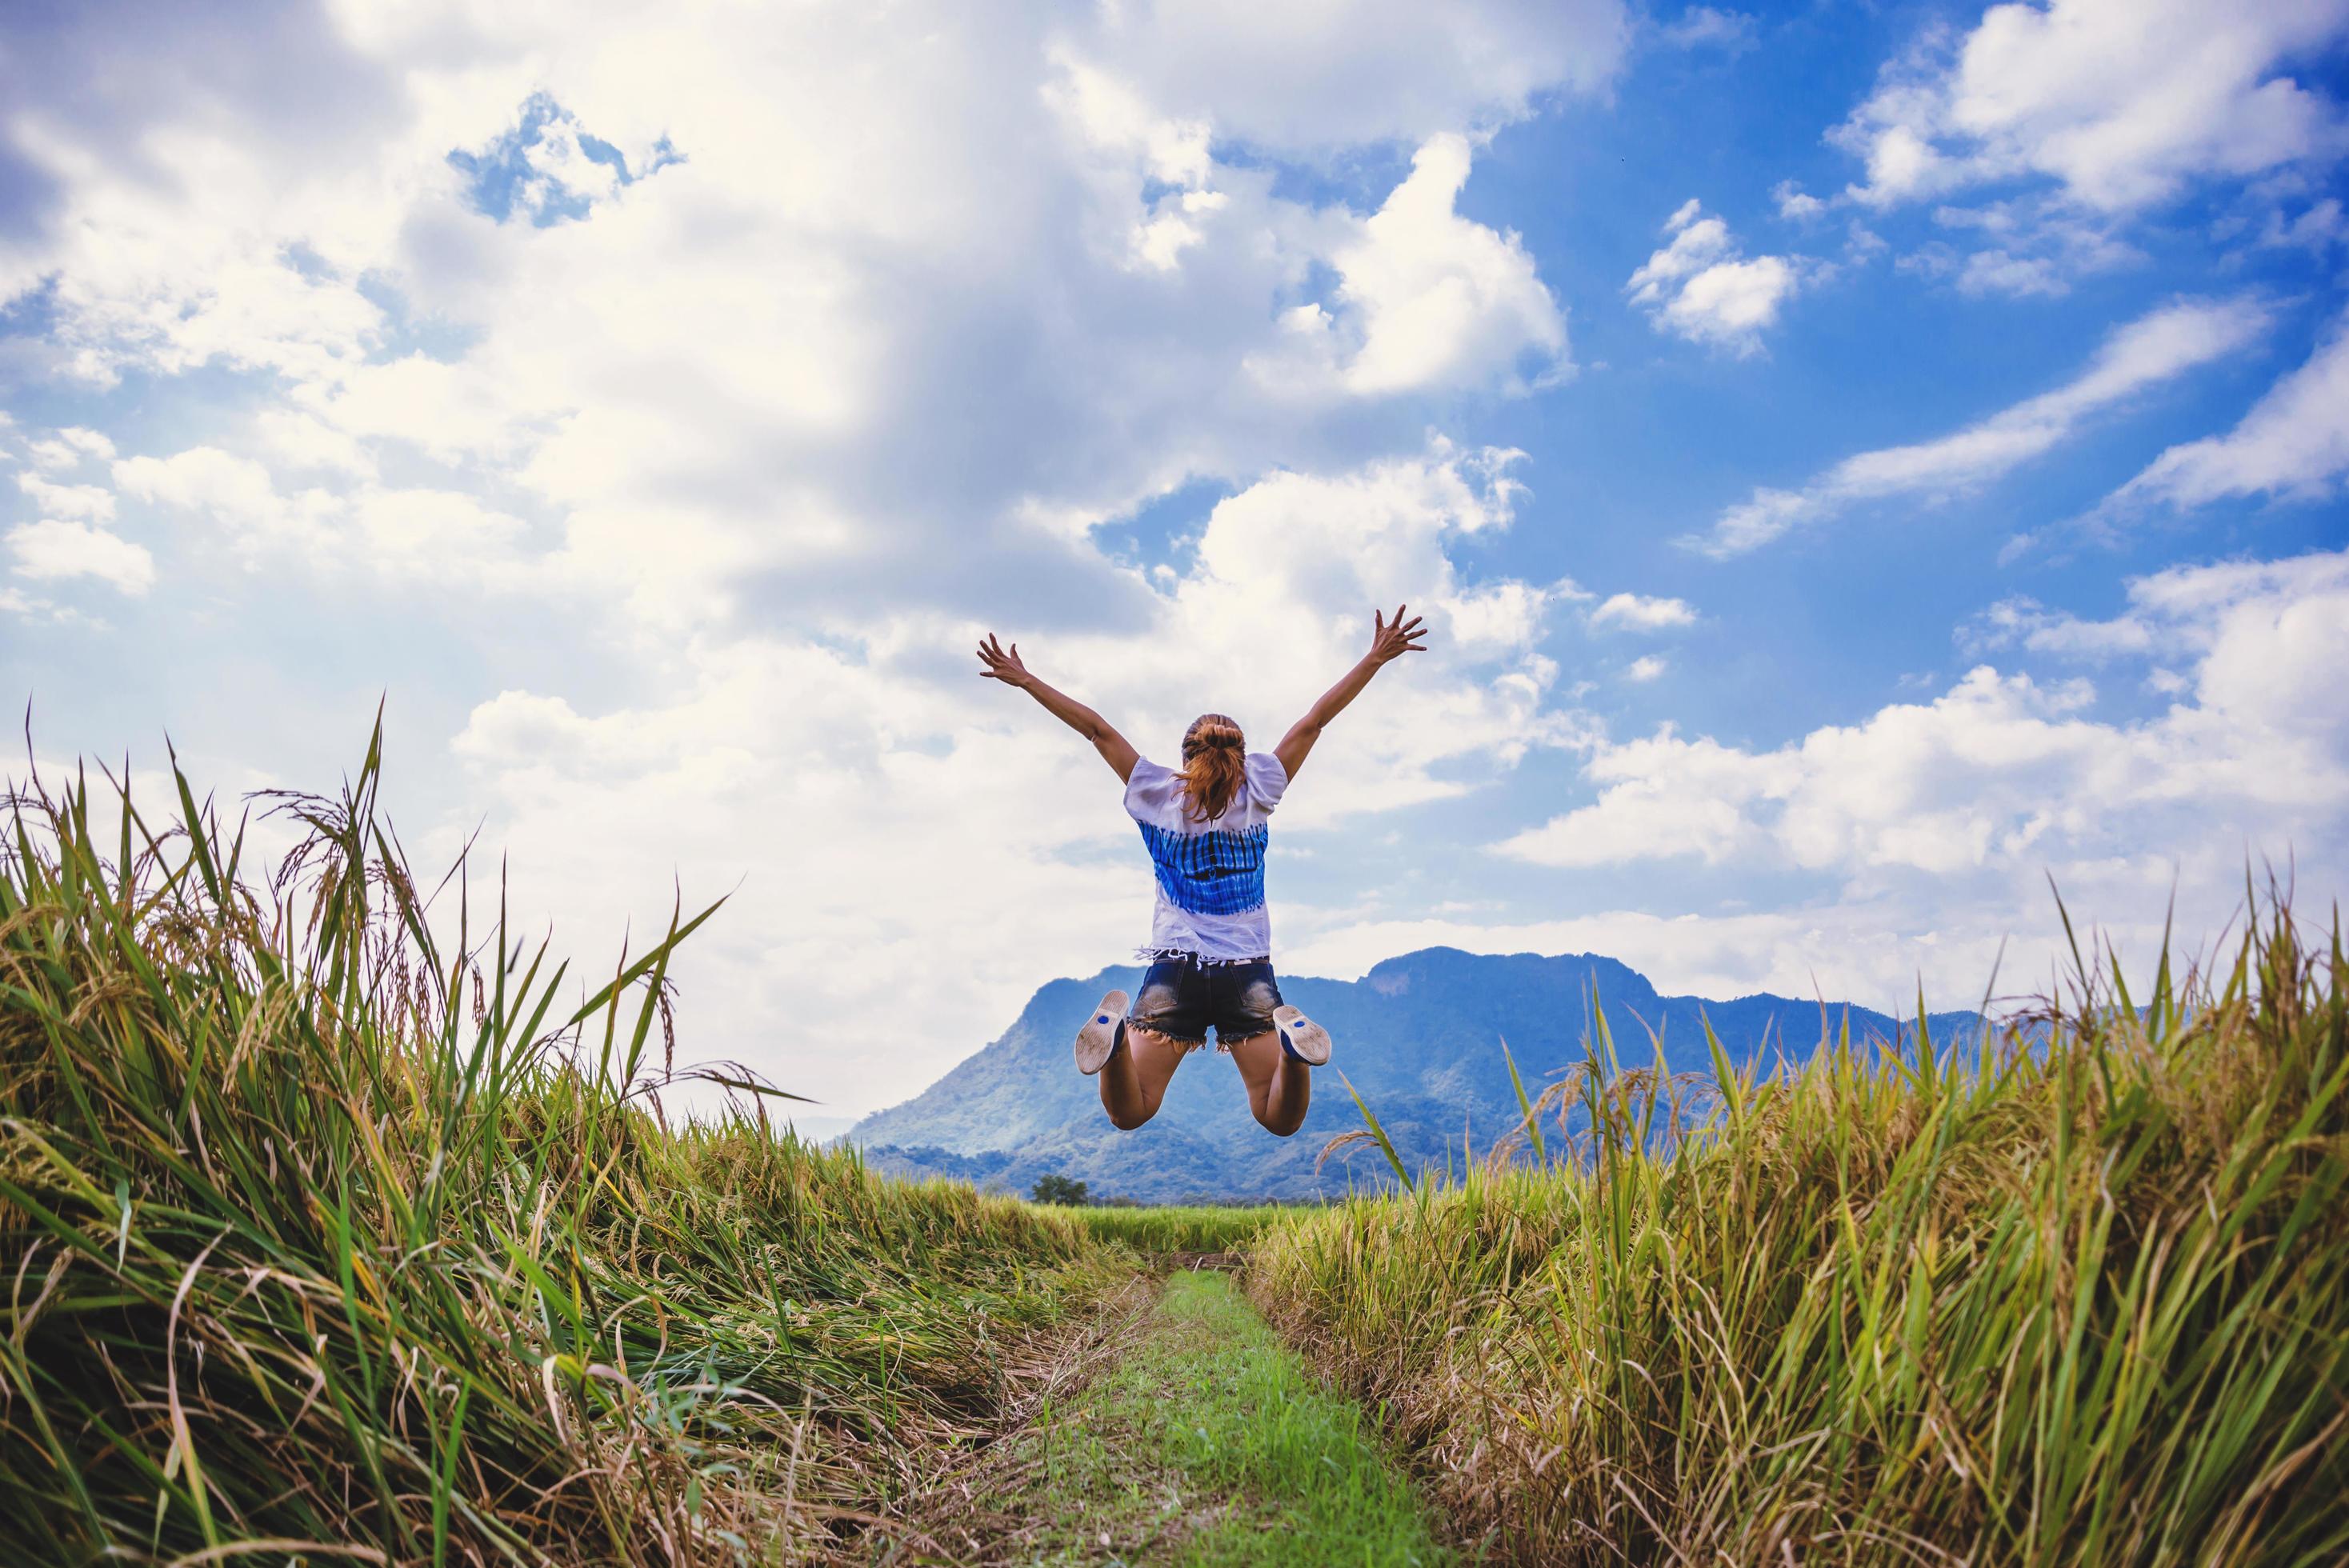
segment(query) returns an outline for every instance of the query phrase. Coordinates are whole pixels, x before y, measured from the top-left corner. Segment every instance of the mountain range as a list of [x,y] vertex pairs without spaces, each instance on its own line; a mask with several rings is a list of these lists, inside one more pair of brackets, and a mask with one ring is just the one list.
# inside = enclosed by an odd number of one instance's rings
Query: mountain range
[[[1603,955],[1488,955],[1433,947],[1384,961],[1357,981],[1282,976],[1283,996],[1327,1026],[1336,1044],[1331,1068],[1343,1071],[1412,1167],[1460,1160],[1464,1140],[1479,1154],[1521,1119],[1501,1047],[1505,1038],[1531,1094],[1588,1053],[1594,999],[1603,1009],[1622,1065],[1637,1068],[1654,1062],[1653,1033],[1672,1072],[1711,1071],[1705,1020],[1735,1062],[1807,1056],[1825,1026],[1839,1031],[1847,1016],[1854,1041],[1908,1042],[1909,1024],[1863,1007],[1757,994],[1724,1001],[1661,995],[1638,971]],[[1179,1069],[1156,1118],[1140,1130],[1120,1132],[1108,1124],[1092,1079],[1077,1073],[1070,1051],[1076,1026],[1109,988],[1135,989],[1141,971],[1123,966],[1043,985],[1007,1031],[907,1102],[865,1116],[847,1135],[880,1168],[905,1174],[956,1175],[988,1188],[1025,1191],[1040,1175],[1060,1174],[1086,1181],[1093,1194],[1162,1202],[1198,1200],[1317,1200],[1390,1180],[1382,1155],[1359,1143],[1315,1168],[1329,1139],[1364,1125],[1336,1070],[1317,1070],[1312,1108],[1299,1134],[1279,1140],[1254,1122],[1233,1061],[1211,1049],[1195,1052]],[[1937,1044],[1979,1030],[1982,1019],[1971,1012],[1930,1015],[1929,1028]]]

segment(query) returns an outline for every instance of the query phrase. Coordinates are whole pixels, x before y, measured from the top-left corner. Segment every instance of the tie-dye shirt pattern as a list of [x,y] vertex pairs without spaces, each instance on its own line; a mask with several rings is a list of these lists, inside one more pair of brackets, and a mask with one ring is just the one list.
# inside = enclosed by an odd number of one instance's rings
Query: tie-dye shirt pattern
[[1151,938],[1136,955],[1149,957],[1181,953],[1216,961],[1268,957],[1271,949],[1264,874],[1269,817],[1285,789],[1288,777],[1278,758],[1267,752],[1247,755],[1243,785],[1221,817],[1204,822],[1189,819],[1180,774],[1146,759],[1138,760],[1128,780],[1124,805],[1137,823],[1153,861],[1156,888]]

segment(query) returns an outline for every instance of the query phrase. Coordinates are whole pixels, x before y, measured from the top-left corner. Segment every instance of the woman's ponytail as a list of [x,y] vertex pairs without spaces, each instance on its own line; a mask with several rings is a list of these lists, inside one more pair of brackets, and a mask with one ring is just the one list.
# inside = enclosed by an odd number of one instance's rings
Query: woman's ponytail
[[1223,815],[1237,793],[1245,777],[1244,735],[1236,721],[1221,714],[1206,714],[1195,719],[1185,736],[1182,750],[1184,764],[1182,774],[1187,813],[1194,820],[1212,820]]

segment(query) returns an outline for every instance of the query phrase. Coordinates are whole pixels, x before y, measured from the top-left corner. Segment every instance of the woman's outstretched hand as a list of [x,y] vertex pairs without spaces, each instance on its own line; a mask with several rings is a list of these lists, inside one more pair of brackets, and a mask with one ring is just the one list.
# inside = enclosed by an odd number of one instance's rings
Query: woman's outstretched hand
[[1390,622],[1379,612],[1374,610],[1374,634],[1369,658],[1381,665],[1409,652],[1424,651],[1425,644],[1418,640],[1426,634],[1423,618],[1414,615],[1405,620],[1406,605],[1399,605],[1395,617]]
[[1017,688],[1027,689],[1034,684],[1034,679],[1020,659],[1015,643],[1007,652],[995,635],[991,634],[977,647],[978,655],[986,667],[979,672],[983,678],[995,678]]
[[1399,605],[1392,621],[1375,609],[1373,635],[1370,651],[1288,731],[1273,753],[1292,780],[1325,727],[1363,691],[1379,669],[1407,653],[1425,650],[1423,619],[1407,614],[1407,605]]
[[976,648],[984,667],[978,673],[1029,693],[1033,699],[1091,742],[1123,782],[1128,781],[1140,758],[1133,747],[1096,712],[1032,675],[1021,661],[1016,643],[1007,650],[995,634],[989,634]]

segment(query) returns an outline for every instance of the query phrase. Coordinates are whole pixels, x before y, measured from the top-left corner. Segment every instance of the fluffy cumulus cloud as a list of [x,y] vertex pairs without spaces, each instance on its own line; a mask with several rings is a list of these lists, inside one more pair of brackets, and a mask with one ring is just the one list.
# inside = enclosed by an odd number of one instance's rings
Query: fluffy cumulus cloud
[[1247,363],[1265,387],[1278,396],[1313,397],[1335,387],[1360,397],[1474,385],[1512,376],[1522,361],[1538,363],[1546,373],[1560,368],[1567,343],[1564,315],[1516,234],[1498,232],[1456,215],[1455,200],[1470,174],[1473,148],[1464,136],[1445,134],[1419,148],[1411,172],[1368,219],[1340,223],[1344,238],[1327,257],[1339,280],[1330,301],[1303,303],[1282,313],[1278,345],[1253,355]]
[[1502,852],[1541,864],[1588,865],[1679,856],[1764,861],[1857,881],[1910,873],[1946,879],[2027,876],[2042,863],[2088,865],[2158,854],[2157,846],[2212,839],[2178,831],[2186,813],[2220,811],[2248,842],[2257,828],[2311,851],[2337,849],[2349,820],[2349,718],[2328,691],[2349,645],[2349,552],[2323,552],[2274,562],[2230,562],[2175,568],[2130,583],[2128,612],[2111,622],[2085,622],[2027,604],[2004,606],[1991,643],[2018,642],[2060,657],[2157,656],[2186,668],[2176,701],[2158,717],[2135,722],[2098,720],[2094,687],[2076,675],[2047,679],[1980,665],[1933,702],[1890,706],[1857,725],[1826,727],[1775,750],[1752,751],[1673,732],[1599,748],[1586,768],[1600,791],[1596,801],[1506,841]]
[[[2326,64],[2349,33],[2349,0],[2276,0],[2271,4],[2213,6],[2199,0],[2036,0],[1992,5],[1963,36],[1937,29],[1886,68],[1875,90],[1828,138],[1864,164],[1845,199],[1878,210],[1932,200],[1945,225],[1977,232],[1931,242],[1905,259],[1912,270],[1951,277],[1968,294],[2060,294],[2078,277],[2142,259],[2119,234],[2135,217],[2211,181],[2323,170],[2349,151],[2349,117],[2327,86]],[[1998,187],[2020,193],[1970,209],[1954,203]]]
[[[81,578],[120,594],[145,595],[156,578],[153,557],[144,546],[112,531],[118,507],[114,492],[104,484],[86,482],[79,473],[99,456],[112,452],[111,443],[102,434],[84,428],[71,427],[26,443],[25,457],[30,466],[16,474],[16,489],[35,515],[7,531],[4,541],[14,562],[13,575],[26,582],[56,585]],[[14,590],[0,612],[49,618],[57,608],[47,600]]]
[[1630,300],[1646,310],[1656,329],[1746,356],[1760,351],[1762,334],[1777,322],[1782,305],[1801,282],[1801,263],[1784,256],[1746,257],[1722,218],[1703,215],[1699,201],[1692,198],[1671,214],[1662,230],[1669,241],[1635,271],[1624,287]]
[[141,546],[123,540],[102,528],[69,520],[45,518],[11,528],[5,540],[16,563],[13,571],[17,577],[36,582],[88,577],[123,593],[143,595],[155,581],[152,556]]
[[1956,431],[1920,442],[1854,454],[1796,490],[1763,488],[1721,513],[1709,531],[1683,542],[1702,553],[1724,559],[1757,549],[1800,525],[1819,522],[1855,504],[1898,496],[1934,497],[1977,488],[2054,449],[2095,416],[2168,381],[2241,349],[2266,330],[2271,313],[2255,299],[2239,298],[2172,304],[2113,331],[2089,366],[2075,379]]
[[1937,38],[1889,69],[1877,90],[1837,133],[1837,139],[1865,160],[1866,175],[1851,194],[1878,207],[1933,196],[1984,181],[2030,175],[2054,181],[2068,198],[2096,210],[2121,211],[2164,201],[2198,178],[2248,175],[2284,165],[2336,158],[2349,149],[2349,128],[2314,68],[2349,27],[2349,5],[2341,0],[2276,0],[2271,4],[2210,6],[2197,0],[2054,0],[1993,5],[1951,51]]
[[[232,7],[15,17],[0,68],[0,297],[40,329],[0,340],[6,375],[68,412],[0,428],[2,614],[41,619],[145,593],[201,619],[200,639],[257,617],[321,649],[316,681],[452,715],[457,771],[418,758],[416,842],[451,851],[476,825],[513,848],[516,908],[560,912],[575,948],[688,891],[740,890],[683,973],[698,1042],[855,1109],[906,1093],[996,1027],[1039,975],[1121,956],[1137,896],[1106,777],[1021,699],[972,679],[967,645],[989,624],[1157,746],[1211,702],[1277,733],[1360,651],[1371,603],[1410,599],[1440,630],[1437,647],[1324,749],[1287,817],[1311,824],[1455,795],[1578,731],[1536,647],[1550,608],[1577,591],[1454,566],[1513,516],[1513,455],[1452,445],[1429,427],[1569,373],[1567,311],[1519,237],[1463,211],[1486,139],[1556,96],[1605,92],[1632,34],[1619,0],[1485,0],[1438,13],[1398,4],[809,7],[694,14],[617,0],[580,9],[253,0]],[[919,1025],[876,1078],[868,1033],[920,978]],[[135,381],[162,412],[123,424],[72,413]],[[1362,191],[1330,173],[1401,149],[1412,160],[1388,189]],[[258,767],[287,740],[264,729],[223,740]],[[1184,509],[1171,536],[1120,531],[1154,505]]]
[[[62,14],[15,48],[15,158],[36,172],[48,197],[0,246],[0,290],[43,289],[52,374],[101,383],[123,372],[266,371],[285,393],[214,451],[270,469],[274,534],[322,537],[362,562],[376,535],[303,499],[396,469],[517,485],[493,510],[543,520],[564,537],[564,564],[653,610],[758,607],[779,577],[817,574],[834,603],[900,593],[909,536],[937,594],[968,582],[967,558],[1031,559],[1013,575],[1037,581],[1066,550],[1033,520],[1112,515],[1194,474],[1244,480],[1274,460],[1367,455],[1419,426],[1413,397],[1517,386],[1564,367],[1565,315],[1516,239],[1456,214],[1479,130],[1525,112],[1537,94],[1602,86],[1621,54],[1619,7],[1477,6],[1439,27],[1369,3],[1296,15],[1143,7],[846,19],[825,10],[679,24],[647,7],[612,5],[560,29],[527,13],[354,4],[326,16],[264,6],[286,85],[243,102],[174,88],[170,58],[229,53],[214,22],[163,10],[141,49],[108,48],[120,98],[70,90],[97,40]],[[1369,138],[1416,140],[1414,170],[1371,211],[1283,196],[1263,152],[1219,162],[1212,138],[1305,156]]]
[[1649,631],[1682,627],[1693,624],[1698,615],[1685,601],[1676,597],[1645,596],[1625,592],[1611,594],[1590,612],[1589,624],[1595,628],[1613,628]]
[[[2131,582],[2127,612],[2110,622],[2084,621],[2025,602],[1987,616],[1983,645],[2045,654],[2060,665],[2045,676],[1979,665],[1931,702],[1895,704],[1856,724],[1824,727],[1775,749],[1749,749],[1663,727],[1644,738],[1594,744],[1586,769],[1596,799],[1496,845],[1505,857],[1569,869],[1676,860],[1815,876],[1834,892],[1812,909],[1690,922],[1718,930],[1682,932],[1682,953],[1750,940],[1749,952],[1698,959],[1754,982],[1809,988],[1771,958],[1801,934],[1837,933],[1833,963],[1847,985],[1900,983],[1879,961],[1920,963],[1936,938],[1950,955],[1977,955],[1982,975],[2003,935],[2041,931],[2045,874],[2084,907],[2117,911],[2143,960],[2173,887],[2193,931],[2216,931],[2240,897],[2247,859],[2264,853],[2328,868],[2349,845],[2349,716],[2332,693],[2349,647],[2349,552],[2325,552],[2272,562],[2222,562],[2174,568]],[[2149,718],[2102,718],[2090,679],[2059,666],[2081,658],[2154,660],[2170,703]],[[1618,952],[1671,948],[1669,924],[1627,918]],[[1901,938],[1889,945],[1865,934],[1871,921]]]

